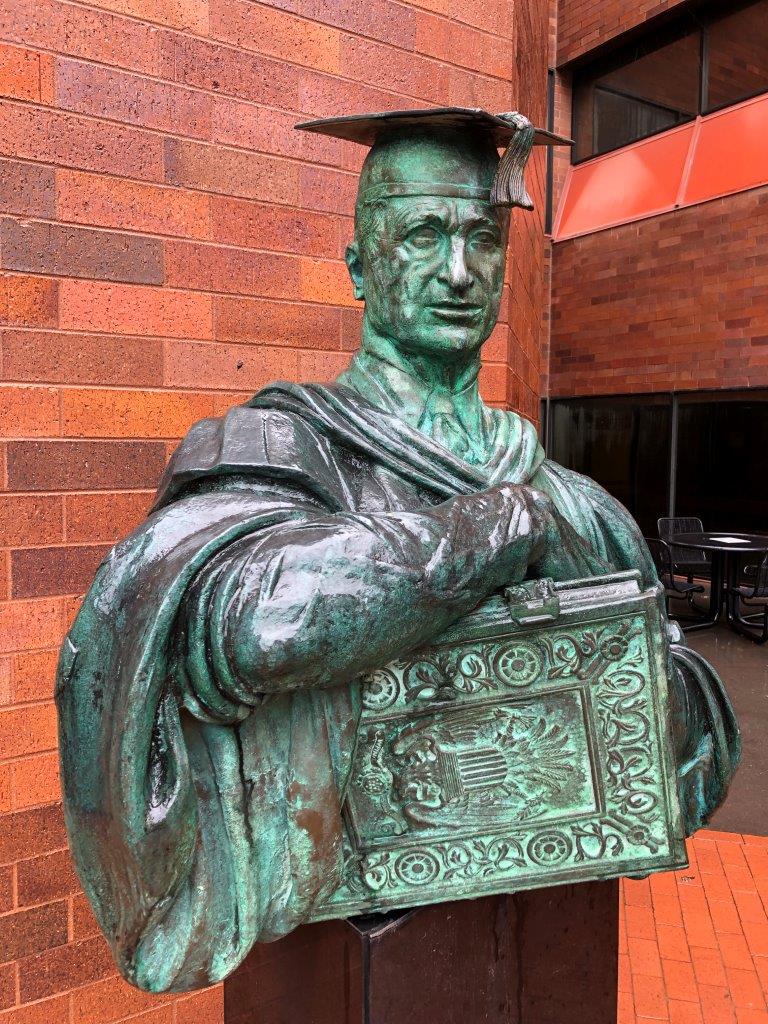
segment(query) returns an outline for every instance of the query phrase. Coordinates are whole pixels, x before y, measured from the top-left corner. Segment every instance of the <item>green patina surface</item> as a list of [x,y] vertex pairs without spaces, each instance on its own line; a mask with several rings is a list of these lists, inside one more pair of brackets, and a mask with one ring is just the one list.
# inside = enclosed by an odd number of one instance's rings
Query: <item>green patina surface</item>
[[[499,162],[495,145],[483,132],[427,124],[382,134],[363,168],[355,234],[346,256],[356,295],[365,302],[361,348],[334,386],[275,384],[223,418],[194,425],[171,461],[151,516],[105,560],[63,647],[57,685],[66,822],[80,877],[124,978],[153,992],[209,985],[230,973],[253,947],[317,917],[638,870],[679,862],[681,833],[695,830],[722,800],[739,755],[738,731],[722,683],[667,622],[651,558],[631,516],[597,484],[547,460],[531,425],[513,413],[484,406],[477,390],[481,346],[497,322],[510,214],[489,201]],[[515,620],[496,595],[520,583],[546,593],[542,580],[592,580],[587,604],[560,602],[559,619]],[[615,573],[632,573],[619,601]]]

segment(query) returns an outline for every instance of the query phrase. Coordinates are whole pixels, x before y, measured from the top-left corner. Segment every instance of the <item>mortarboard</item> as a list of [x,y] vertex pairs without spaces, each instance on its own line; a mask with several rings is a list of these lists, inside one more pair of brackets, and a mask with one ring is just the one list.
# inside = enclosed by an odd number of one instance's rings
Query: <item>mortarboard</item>
[[[524,168],[533,145],[573,145],[571,140],[536,127],[523,115],[517,112],[493,114],[478,108],[447,107],[352,115],[338,118],[314,120],[297,124],[295,128],[370,146],[396,136],[401,138],[430,132],[441,133],[447,132],[470,139],[484,138],[505,151],[501,158],[490,190],[452,184],[435,184],[430,194],[454,195],[489,200],[494,206],[534,208],[525,187]],[[386,185],[378,185],[362,198],[364,202],[389,196],[425,194],[424,182],[394,182]]]

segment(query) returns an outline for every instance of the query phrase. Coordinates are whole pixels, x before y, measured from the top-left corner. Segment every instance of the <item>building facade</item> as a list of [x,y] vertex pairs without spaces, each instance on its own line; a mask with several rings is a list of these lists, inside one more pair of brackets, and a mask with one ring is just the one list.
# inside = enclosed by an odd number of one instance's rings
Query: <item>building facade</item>
[[547,389],[550,451],[557,459],[594,476],[627,504],[646,533],[655,533],[658,516],[698,516],[709,529],[765,531],[768,527],[768,306],[765,287],[768,274],[768,5],[764,3],[578,3],[561,0],[557,27],[556,82],[558,127],[574,133],[573,165],[558,162],[553,233],[550,360]]

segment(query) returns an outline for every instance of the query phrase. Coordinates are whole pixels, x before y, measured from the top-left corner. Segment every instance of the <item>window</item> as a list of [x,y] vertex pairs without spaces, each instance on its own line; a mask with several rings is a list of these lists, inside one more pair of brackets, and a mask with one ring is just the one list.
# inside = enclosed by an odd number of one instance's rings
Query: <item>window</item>
[[768,532],[768,391],[755,390],[563,399],[550,401],[547,449],[553,460],[592,477],[629,509],[645,535],[656,535],[656,519],[666,515],[699,516],[708,530]]
[[560,400],[551,402],[548,443],[548,451],[556,462],[585,474],[596,480],[632,512],[644,533],[655,532],[656,517],[666,514],[668,502],[671,409],[668,395],[654,396]]
[[707,68],[702,106],[705,113],[737,102],[768,90],[768,3],[758,3],[719,20],[708,26],[706,37]]
[[698,112],[699,92],[700,45],[696,37],[690,35],[673,41],[650,52],[640,53],[634,59],[600,75],[579,81],[574,90],[574,130],[576,142],[575,159],[579,160],[615,149],[694,118]]
[[760,1],[718,18],[687,12],[678,23],[662,32],[657,29],[651,38],[632,44],[593,67],[574,73],[573,108],[574,162],[605,153],[694,119],[699,115],[768,90],[768,0]]

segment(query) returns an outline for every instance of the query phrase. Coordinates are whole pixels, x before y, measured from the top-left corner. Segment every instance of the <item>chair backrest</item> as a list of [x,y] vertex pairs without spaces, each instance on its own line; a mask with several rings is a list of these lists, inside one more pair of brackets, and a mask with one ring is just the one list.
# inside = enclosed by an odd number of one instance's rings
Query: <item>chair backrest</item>
[[674,545],[673,540],[675,534],[686,533],[703,532],[703,524],[701,519],[697,517],[662,517],[657,520],[657,526],[660,538],[670,542],[673,562],[677,565],[692,569],[708,567],[710,563],[709,555],[704,550],[688,549]]
[[768,552],[766,552],[757,568],[756,580],[753,595],[755,597],[768,597]]
[[673,568],[670,549],[667,543],[659,538],[645,537],[645,540],[650,552],[657,572],[657,576],[665,586],[671,585],[671,580],[673,572]]
[[703,524],[701,519],[696,517],[665,517],[657,519],[657,527],[660,537],[665,540],[676,533],[699,532],[703,532]]

